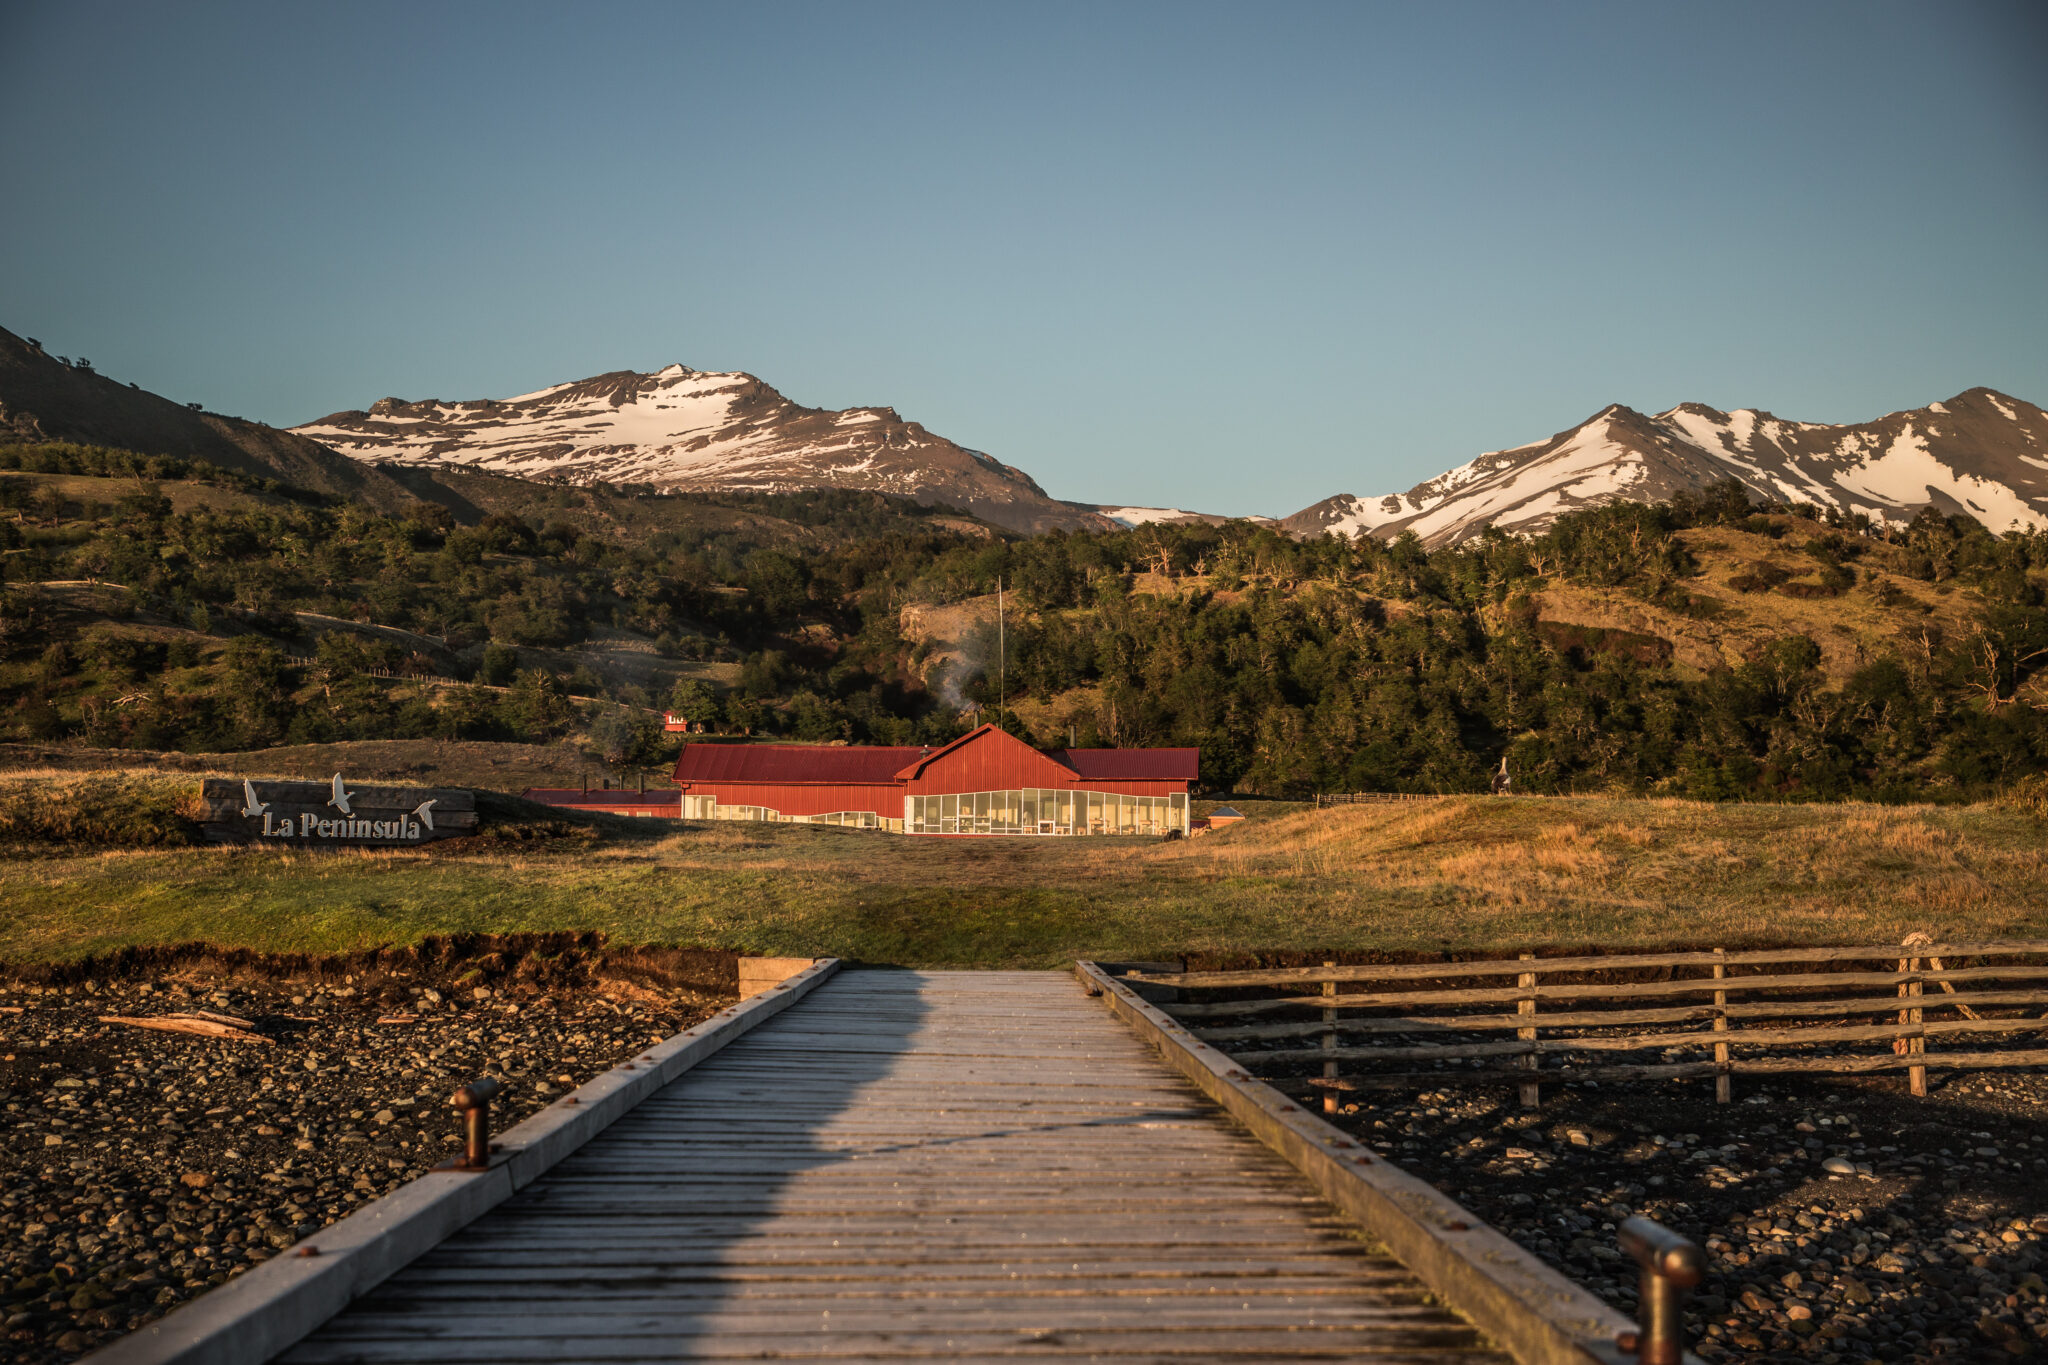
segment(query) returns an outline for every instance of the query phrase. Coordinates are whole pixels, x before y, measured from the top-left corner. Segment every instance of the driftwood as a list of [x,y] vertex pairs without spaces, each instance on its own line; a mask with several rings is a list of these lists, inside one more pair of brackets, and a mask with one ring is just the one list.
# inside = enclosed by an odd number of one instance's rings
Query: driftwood
[[259,1033],[250,1031],[253,1027],[252,1021],[206,1012],[188,1013],[149,1017],[101,1016],[99,1022],[137,1027],[145,1029],[243,1042],[270,1043],[271,1039]]
[[401,1014],[381,1017],[376,1022],[380,1025],[402,1025],[417,1022],[418,1014]]

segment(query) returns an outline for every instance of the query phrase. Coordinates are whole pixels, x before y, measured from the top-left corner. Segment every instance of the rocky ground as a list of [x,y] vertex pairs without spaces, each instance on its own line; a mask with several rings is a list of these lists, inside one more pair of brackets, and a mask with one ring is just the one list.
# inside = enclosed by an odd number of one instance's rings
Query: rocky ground
[[[468,1078],[491,1073],[509,1082],[492,1124],[501,1129],[632,1053],[721,1009],[730,997],[637,986],[543,993],[526,986],[511,994],[426,975],[333,976],[320,982],[185,974],[70,986],[0,985],[0,1358],[36,1363],[68,1360],[148,1321],[382,1195],[459,1149],[457,1118],[447,1097]],[[103,1016],[149,1017],[202,1011],[243,1019],[268,1041],[219,1040],[100,1022]]]
[[1626,1215],[1641,1213],[1702,1241],[1711,1252],[1709,1278],[1694,1297],[1690,1322],[1703,1358],[1833,1362],[2048,1360],[2048,1075],[2013,1071],[1961,1076],[1933,1072],[1929,1097],[1912,1099],[1899,1078],[1787,1083],[1715,1105],[1711,1081],[1546,1089],[1540,1109],[1522,1110],[1511,1090],[1472,1087],[1351,1105],[1335,1120],[1439,1187],[1627,1314],[1636,1310],[1636,1270],[1617,1248],[1614,1228]]

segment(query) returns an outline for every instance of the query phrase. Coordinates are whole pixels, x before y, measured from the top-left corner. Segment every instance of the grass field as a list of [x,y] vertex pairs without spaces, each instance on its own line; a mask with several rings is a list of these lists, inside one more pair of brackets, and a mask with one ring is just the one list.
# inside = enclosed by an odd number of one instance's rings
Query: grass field
[[353,780],[444,786],[466,786],[513,792],[536,786],[576,786],[586,778],[594,781],[607,770],[566,741],[542,744],[406,739],[364,740],[287,746],[236,753],[140,753],[130,750],[81,748],[77,746],[0,743],[0,771],[0,792],[24,773],[40,770],[131,771],[143,763],[148,771],[296,779],[319,778],[339,770]]
[[[338,951],[466,931],[602,930],[617,940],[915,965],[1058,966],[1078,956],[1125,959],[1319,952],[1523,950],[1534,947],[1892,941],[1916,929],[1941,937],[2048,936],[2048,855],[2033,817],[1998,807],[1765,806],[1634,800],[1453,798],[1400,805],[1271,813],[1197,840],[938,840],[802,826],[596,821],[572,837],[468,842],[419,851],[326,853],[150,845],[149,830],[176,821],[187,774],[70,774],[51,776],[4,775],[0,787],[0,959],[50,961],[128,946],[197,940],[270,951]],[[83,814],[53,822],[52,805]]]

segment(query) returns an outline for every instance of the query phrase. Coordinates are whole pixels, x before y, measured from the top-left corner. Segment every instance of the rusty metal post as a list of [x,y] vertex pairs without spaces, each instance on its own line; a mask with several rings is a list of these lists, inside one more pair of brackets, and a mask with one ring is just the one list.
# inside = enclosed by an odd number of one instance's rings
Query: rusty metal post
[[1687,1295],[1704,1278],[1705,1254],[1696,1243],[1650,1219],[1638,1216],[1625,1219],[1617,1233],[1622,1249],[1640,1266],[1639,1331],[1621,1336],[1616,1345],[1634,1353],[1640,1365],[1682,1365],[1686,1350],[1683,1311]]
[[503,1083],[492,1077],[482,1077],[457,1090],[451,1097],[451,1106],[464,1117],[464,1156],[461,1161],[448,1163],[453,1168],[479,1171],[488,1169],[490,1162],[490,1101],[503,1090]]

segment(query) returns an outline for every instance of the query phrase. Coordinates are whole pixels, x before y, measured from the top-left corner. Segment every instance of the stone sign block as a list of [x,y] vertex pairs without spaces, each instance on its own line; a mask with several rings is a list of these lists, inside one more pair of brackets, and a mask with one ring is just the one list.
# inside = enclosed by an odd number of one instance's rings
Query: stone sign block
[[475,833],[477,823],[474,794],[470,790],[405,787],[351,786],[338,773],[327,782],[210,778],[202,782],[203,832],[215,842],[268,843],[295,846],[357,846],[404,847]]

